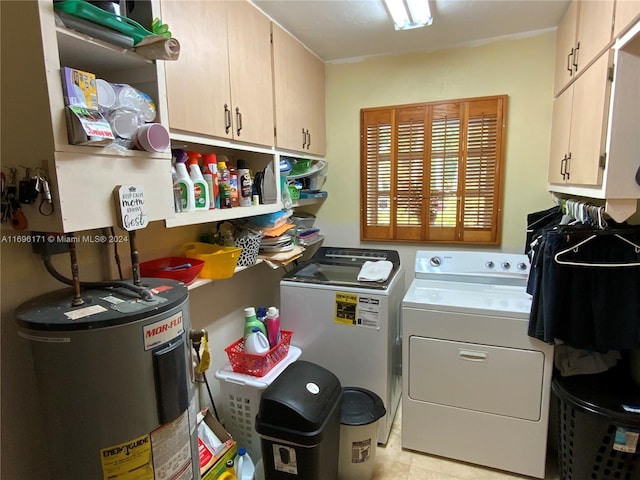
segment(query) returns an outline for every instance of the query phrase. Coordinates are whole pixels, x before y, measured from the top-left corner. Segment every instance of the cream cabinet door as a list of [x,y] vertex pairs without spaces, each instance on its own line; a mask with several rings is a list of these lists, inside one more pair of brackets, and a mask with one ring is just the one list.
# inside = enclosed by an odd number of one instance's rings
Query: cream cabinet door
[[572,0],[558,27],[556,35],[555,81],[554,84],[554,95],[557,96],[573,77],[575,68],[573,65],[573,59],[574,49],[576,45],[578,5],[578,1]]
[[324,63],[304,47],[301,43],[274,24],[273,28],[273,54],[276,130],[276,144],[279,148],[323,156],[325,152],[326,137],[325,128],[325,82]]
[[244,1],[234,2],[210,2],[214,3],[227,3],[228,40],[229,52],[229,75],[231,86],[233,129],[233,136],[235,140],[269,146],[274,146],[274,115],[271,52],[271,21],[252,5]]
[[179,60],[165,62],[166,78],[170,129],[208,135],[231,138],[231,131],[228,127],[228,115],[225,111],[225,104],[230,111],[231,105],[227,35],[226,2],[219,2],[184,0],[166,0],[161,3],[163,22],[168,24],[175,38],[179,39],[181,46]]
[[592,60],[596,58],[610,42],[612,38],[613,24],[614,0],[580,0],[579,4],[578,19],[578,42],[574,56],[577,67],[577,72],[584,70]]
[[552,130],[548,178],[549,183],[556,184],[566,183],[567,177],[567,173],[571,120],[571,116],[574,90],[572,85],[554,100],[553,109]]
[[617,37],[627,29],[640,15],[640,0],[616,0],[615,7],[615,19],[613,37]]
[[571,158],[568,166],[570,177],[567,183],[579,185],[600,185],[602,181],[608,111],[610,88],[611,84],[608,73],[611,55],[605,53],[575,82],[574,87],[570,141],[570,148]]

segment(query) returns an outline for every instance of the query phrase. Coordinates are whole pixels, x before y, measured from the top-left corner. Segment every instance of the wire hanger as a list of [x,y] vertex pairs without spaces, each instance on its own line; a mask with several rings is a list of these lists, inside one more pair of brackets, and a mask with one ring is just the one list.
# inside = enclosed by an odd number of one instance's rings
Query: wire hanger
[[[559,264],[576,266],[597,267],[611,268],[618,267],[623,267],[640,266],[640,261],[636,262],[616,263],[598,263],[578,262],[563,260],[560,257],[565,254],[571,252],[577,253],[580,247],[586,244],[598,236],[599,235],[594,234],[574,245],[555,254],[554,261]],[[636,254],[640,254],[640,246],[618,234],[612,234],[616,237],[633,247]]]

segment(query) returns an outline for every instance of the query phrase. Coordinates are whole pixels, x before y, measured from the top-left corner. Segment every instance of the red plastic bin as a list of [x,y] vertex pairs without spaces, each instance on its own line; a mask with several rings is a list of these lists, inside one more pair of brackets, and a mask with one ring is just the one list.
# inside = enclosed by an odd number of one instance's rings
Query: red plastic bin
[[268,352],[262,355],[246,353],[244,350],[244,340],[241,338],[224,349],[227,354],[231,365],[234,372],[246,374],[258,377],[261,377],[268,373],[271,369],[287,356],[293,332],[291,331],[281,330],[281,341]]
[[184,257],[165,257],[141,263],[139,263],[141,277],[167,278],[176,280],[187,284],[193,281],[204,267],[205,262],[201,260]]

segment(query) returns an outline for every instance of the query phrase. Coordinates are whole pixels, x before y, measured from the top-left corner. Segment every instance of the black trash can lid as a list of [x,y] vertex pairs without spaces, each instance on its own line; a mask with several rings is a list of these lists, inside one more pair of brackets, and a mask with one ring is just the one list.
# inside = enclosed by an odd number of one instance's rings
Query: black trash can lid
[[377,421],[386,414],[386,410],[382,401],[378,395],[370,391],[363,388],[353,387],[345,387],[343,390],[343,400],[341,412],[341,424],[349,426],[356,426],[367,425]]

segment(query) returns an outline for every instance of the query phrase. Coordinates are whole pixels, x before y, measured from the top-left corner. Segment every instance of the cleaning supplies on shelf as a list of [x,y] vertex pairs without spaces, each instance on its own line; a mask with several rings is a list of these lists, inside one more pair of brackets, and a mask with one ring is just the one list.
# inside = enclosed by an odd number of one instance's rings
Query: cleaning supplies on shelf
[[244,447],[239,447],[238,450],[235,462],[236,464],[236,476],[238,480],[255,480],[255,466],[249,454]]
[[180,190],[180,204],[182,212],[191,212],[195,210],[195,205],[194,184],[189,174],[185,163],[187,159],[187,153],[183,150],[174,150],[175,165],[176,173],[176,181],[173,187],[178,187]]
[[202,155],[202,160],[204,171],[203,176],[207,184],[209,192],[209,209],[219,208],[219,187],[217,173],[217,158],[215,153],[207,153]]
[[199,160],[201,156],[199,152],[193,151],[188,151],[187,153],[189,160],[188,160],[190,175],[194,185],[194,201],[196,210],[204,211],[209,209],[209,204],[208,187],[200,169]]
[[[231,199],[231,194],[230,173],[227,167],[226,160],[218,160],[218,172],[220,200],[220,208],[232,208]],[[220,157],[226,159],[226,157],[222,156]]]
[[278,344],[280,340],[280,323],[279,312],[276,307],[271,306],[267,311],[265,323],[267,332],[267,337],[269,345],[272,348]]
[[237,159],[237,166],[239,189],[239,206],[252,206],[252,185],[250,173],[248,166],[245,160],[241,159]]

